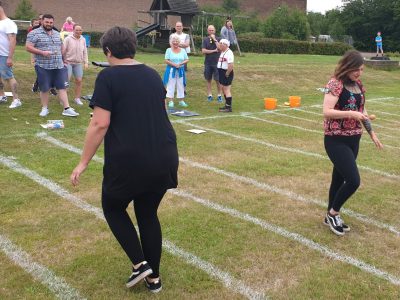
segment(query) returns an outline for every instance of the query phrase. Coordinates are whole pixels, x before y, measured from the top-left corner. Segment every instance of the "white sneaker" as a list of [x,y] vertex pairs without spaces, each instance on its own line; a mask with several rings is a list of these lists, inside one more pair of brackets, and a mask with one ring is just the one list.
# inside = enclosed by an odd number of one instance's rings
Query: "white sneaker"
[[83,104],[80,98],[75,98],[74,101],[76,104],[82,106],[80,105],[84,105]]
[[22,105],[21,101],[19,100],[21,99],[14,99],[9,107],[9,108],[14,109],[12,108],[16,108]]
[[79,115],[79,113],[75,112],[75,110],[73,108],[69,107],[69,108],[65,110],[64,108],[64,112],[63,110],[62,115],[67,116],[74,117]]
[[42,109],[39,115],[39,116],[44,117],[48,115],[49,113],[49,111],[47,107],[42,107]]
[[6,103],[7,101],[7,96],[3,95],[5,96],[1,96],[0,99],[0,103]]

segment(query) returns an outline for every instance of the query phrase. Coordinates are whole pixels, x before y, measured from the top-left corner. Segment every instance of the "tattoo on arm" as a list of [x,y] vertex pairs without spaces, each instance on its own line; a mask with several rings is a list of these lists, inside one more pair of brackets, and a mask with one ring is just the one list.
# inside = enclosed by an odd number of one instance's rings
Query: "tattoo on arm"
[[364,126],[368,133],[371,133],[372,129],[372,126],[370,121],[368,120],[363,120],[362,122]]

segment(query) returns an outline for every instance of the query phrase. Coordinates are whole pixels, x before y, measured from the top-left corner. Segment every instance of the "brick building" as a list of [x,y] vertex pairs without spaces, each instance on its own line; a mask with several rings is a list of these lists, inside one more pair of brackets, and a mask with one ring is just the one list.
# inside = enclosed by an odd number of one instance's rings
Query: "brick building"
[[[55,26],[60,28],[68,16],[72,17],[74,21],[82,25],[84,31],[98,31],[102,32],[111,27],[117,25],[133,28],[146,26],[152,22],[152,18],[148,14],[139,12],[149,10],[153,0],[120,0],[116,1],[104,0],[70,0],[66,1],[56,0],[30,0],[34,10],[39,13],[51,13],[55,18]],[[256,11],[261,15],[267,15],[276,8],[285,3],[292,7],[296,7],[306,11],[307,0],[240,0],[242,11]],[[20,1],[21,0],[2,0],[4,9],[8,16],[13,16],[14,12]],[[223,0],[197,0],[198,6],[207,5],[213,5],[218,6],[222,4]],[[171,19],[171,25],[176,19]]]

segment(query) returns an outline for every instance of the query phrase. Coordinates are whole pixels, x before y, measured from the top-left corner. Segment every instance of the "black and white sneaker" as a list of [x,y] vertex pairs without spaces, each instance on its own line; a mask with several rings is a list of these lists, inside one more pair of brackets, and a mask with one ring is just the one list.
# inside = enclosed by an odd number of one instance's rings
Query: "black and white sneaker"
[[[342,219],[342,224],[343,230],[344,232],[348,232],[350,231],[350,227],[344,223],[343,224],[343,220]],[[327,217],[325,216],[323,224],[327,226],[329,226],[329,223]]]
[[153,273],[152,269],[150,267],[145,260],[138,269],[134,269],[133,267],[133,271],[128,280],[126,284],[127,287],[130,288],[132,287],[147,276],[148,276]]
[[335,215],[335,216],[328,213],[327,212],[326,216],[329,226],[332,232],[333,232],[337,235],[342,236],[345,234],[342,225],[342,221],[339,215]]
[[157,281],[152,282],[148,281],[146,277],[144,280],[147,288],[148,288],[150,292],[155,293],[157,293],[161,291],[162,290],[162,286],[161,281],[160,279],[155,280]]

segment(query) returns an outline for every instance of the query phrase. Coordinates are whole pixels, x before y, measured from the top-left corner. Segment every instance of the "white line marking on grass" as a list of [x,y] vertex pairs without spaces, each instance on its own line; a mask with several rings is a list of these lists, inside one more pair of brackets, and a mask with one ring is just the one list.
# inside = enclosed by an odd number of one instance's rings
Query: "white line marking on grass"
[[310,119],[299,117],[294,116],[285,114],[283,113],[278,113],[274,111],[271,112],[275,115],[277,115],[282,116],[295,119],[308,122],[317,124],[321,125],[323,124],[323,120],[319,121],[317,121]]
[[[264,299],[268,298],[264,294],[249,287],[241,281],[234,278],[228,273],[221,270],[215,266],[176,246],[168,240],[164,240],[163,245],[166,250],[172,254],[183,259],[188,263],[195,266],[214,278],[218,279],[230,290],[234,292],[239,293],[249,299]],[[5,157],[0,154],[0,162],[14,171],[26,176],[40,185],[48,189],[57,195],[69,201],[74,205],[81,209],[94,215],[99,219],[105,221],[105,218],[101,209],[97,207],[93,206],[73,195],[56,183],[43,177],[35,172],[28,169],[22,166],[16,162],[10,159]],[[81,151],[73,146],[66,149],[76,153],[78,153],[75,150]],[[65,144],[63,142],[57,145]]]
[[[200,163],[181,157],[179,161],[193,167],[198,168],[205,170],[231,178],[235,181],[245,183],[256,187],[262,190],[275,193],[286,197],[293,200],[302,202],[315,204],[325,208],[327,204],[326,201],[305,197],[299,194],[297,194],[289,190],[282,189],[278,187],[262,182],[260,182],[254,179],[236,174],[232,172],[227,171],[214,167]],[[400,232],[397,228],[393,226],[376,220],[368,217],[364,215],[342,207],[342,212],[352,217],[353,217],[366,224],[370,224],[374,225],[379,228],[388,230],[400,237]]]
[[[319,130],[309,129],[304,127],[292,125],[285,123],[278,122],[265,119],[248,115],[244,116],[240,117],[248,118],[276,125],[283,126],[300,130],[319,134],[322,136],[323,134],[323,129]],[[399,149],[400,149],[400,147],[391,145],[384,142],[384,146],[388,148]],[[362,144],[363,143],[370,144],[374,144],[372,141],[361,139]],[[288,115],[280,114],[283,116],[287,116]],[[385,134],[381,134],[379,135],[385,136]],[[392,138],[394,137],[392,136],[388,136]]]
[[[314,157],[319,159],[330,160],[327,156],[316,153],[289,147],[281,146],[267,142],[257,139],[238,135],[223,131],[205,127],[201,126],[185,121],[179,121],[175,123],[182,124],[186,126],[190,126],[195,128],[204,130],[222,135],[249,142],[260,144],[264,146],[292,153],[300,154],[305,156]],[[358,165],[358,168],[373,173],[390,178],[396,179],[400,179],[400,175],[390,173],[361,165]]]
[[[44,266],[34,261],[30,255],[26,252],[21,249],[5,236],[0,233],[0,248],[3,253],[12,261],[26,272],[30,274],[33,278],[37,280],[55,294],[56,297],[60,299],[86,299],[81,296],[77,290],[67,284],[63,278],[57,276],[51,271]],[[21,286],[26,284],[21,282]]]
[[243,295],[249,299],[267,299],[267,297],[262,293],[253,290],[239,281],[234,278],[228,273],[209,263],[205,261],[200,259],[194,255],[179,248],[170,242],[164,240],[163,245],[169,252],[174,254],[179,257],[183,258],[186,262],[202,270],[211,276],[220,280],[229,289],[237,292]]
[[[313,203],[326,208],[326,203],[321,200],[313,199],[304,197],[291,191],[286,190],[264,183],[259,182],[254,179],[238,175],[234,173],[196,162],[180,157],[180,161],[194,167],[203,169],[232,178],[237,181],[243,182],[257,187],[263,190],[270,191],[287,197],[290,199],[307,203]],[[400,236],[400,231],[395,227],[376,220],[359,213],[353,211],[349,209],[343,208],[342,212],[357,219],[366,224],[372,224],[379,228],[386,229]],[[83,151],[78,148],[62,142],[44,133],[38,136],[59,147],[80,155]],[[94,160],[103,164],[103,159],[94,156]]]
[[286,123],[282,123],[274,121],[261,118],[252,116],[242,116],[242,117],[256,120],[272,124],[292,128],[298,129],[304,131],[316,133],[323,134],[323,131],[321,130],[308,129],[306,128],[294,125],[291,125]]
[[400,114],[396,114],[380,111],[374,110],[374,113],[377,113],[391,116],[400,117]]
[[358,259],[345,255],[340,254],[333,251],[327,247],[313,241],[299,234],[287,230],[283,228],[247,214],[225,206],[195,196],[187,192],[180,190],[170,190],[171,193],[181,197],[188,198],[195,202],[212,209],[229,215],[236,218],[252,223],[261,227],[264,229],[289,239],[300,243],[301,244],[319,252],[328,257],[351,265],[356,267],[363,271],[384,279],[395,285],[400,285],[400,278],[397,277],[387,272],[381,270],[372,265],[366,263]]

